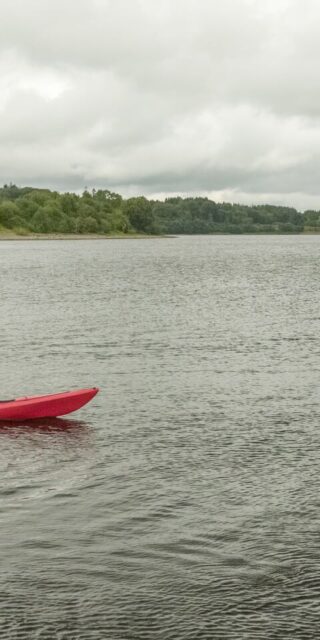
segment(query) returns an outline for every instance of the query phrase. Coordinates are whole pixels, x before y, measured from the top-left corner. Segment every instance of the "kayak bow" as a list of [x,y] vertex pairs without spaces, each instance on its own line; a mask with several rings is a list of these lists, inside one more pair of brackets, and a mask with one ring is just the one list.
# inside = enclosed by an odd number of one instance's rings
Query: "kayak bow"
[[13,400],[4,401],[0,401],[0,420],[12,421],[29,420],[62,416],[70,413],[79,409],[90,401],[98,392],[99,388],[92,388],[88,389],[84,389],[62,393],[40,396],[34,396],[17,398]]

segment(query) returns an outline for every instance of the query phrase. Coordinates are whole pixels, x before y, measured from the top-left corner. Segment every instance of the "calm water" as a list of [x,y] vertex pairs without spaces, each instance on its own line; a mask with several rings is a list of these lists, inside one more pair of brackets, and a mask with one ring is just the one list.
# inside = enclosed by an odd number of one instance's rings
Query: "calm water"
[[3,398],[99,385],[102,393],[71,419],[40,429],[0,427],[0,635],[1,639],[201,640],[302,639],[320,637],[320,306],[319,301],[320,237],[225,237],[150,240],[4,242],[0,244],[1,338],[0,390]]

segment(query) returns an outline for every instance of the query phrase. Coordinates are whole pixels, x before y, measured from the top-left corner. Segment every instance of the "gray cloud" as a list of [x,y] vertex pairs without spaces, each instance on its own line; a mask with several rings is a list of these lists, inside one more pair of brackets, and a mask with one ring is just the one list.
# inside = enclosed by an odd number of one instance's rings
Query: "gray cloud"
[[0,173],[2,180],[63,189],[103,186],[128,194],[165,195],[172,193],[205,194],[217,199],[253,202],[265,201],[294,204],[300,208],[320,207],[320,189],[318,183],[320,148],[318,61],[320,49],[317,27],[320,9],[315,0],[309,0],[304,7],[299,0],[226,0],[223,4],[217,0],[70,0],[66,3],[61,0],[3,0],[0,27]]

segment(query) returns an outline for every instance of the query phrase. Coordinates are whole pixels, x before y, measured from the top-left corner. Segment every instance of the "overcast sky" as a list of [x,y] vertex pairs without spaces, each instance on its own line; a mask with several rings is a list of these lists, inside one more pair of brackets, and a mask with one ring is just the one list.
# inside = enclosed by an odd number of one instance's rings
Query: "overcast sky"
[[320,41],[320,4],[317,0],[172,0],[2,0],[0,30],[0,182],[12,181],[20,185],[45,186],[62,190],[82,190],[85,186],[110,188],[126,195],[142,194],[160,197],[173,193],[206,195],[214,199],[238,202],[268,202],[294,205],[301,209],[320,208],[320,87],[319,77]]

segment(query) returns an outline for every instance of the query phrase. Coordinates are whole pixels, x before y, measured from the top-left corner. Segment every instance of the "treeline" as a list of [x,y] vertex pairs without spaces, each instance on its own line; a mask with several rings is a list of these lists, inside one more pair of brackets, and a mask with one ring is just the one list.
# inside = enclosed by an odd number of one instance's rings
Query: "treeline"
[[175,197],[160,201],[149,200],[144,197],[125,198],[108,190],[86,190],[80,195],[28,187],[20,188],[12,184],[0,187],[0,229],[13,231],[22,235],[30,233],[92,234],[107,234],[111,235],[140,233],[160,235],[164,234],[265,233],[301,233],[305,231],[320,231],[320,211],[309,210],[302,213],[293,208],[268,205],[249,206],[236,204],[218,203],[202,197],[188,198]]

